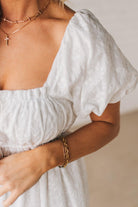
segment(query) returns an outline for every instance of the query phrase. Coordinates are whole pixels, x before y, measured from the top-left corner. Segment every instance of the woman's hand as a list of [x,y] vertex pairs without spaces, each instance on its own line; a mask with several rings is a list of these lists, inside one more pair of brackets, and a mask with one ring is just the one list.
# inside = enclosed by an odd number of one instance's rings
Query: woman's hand
[[0,188],[0,197],[9,191],[11,192],[10,196],[4,201],[3,202],[4,207],[7,207],[13,203],[19,196],[36,183],[44,172],[42,168],[41,162],[39,156],[37,156],[36,150],[30,150],[26,151],[10,155],[0,160],[0,185],[2,185]]

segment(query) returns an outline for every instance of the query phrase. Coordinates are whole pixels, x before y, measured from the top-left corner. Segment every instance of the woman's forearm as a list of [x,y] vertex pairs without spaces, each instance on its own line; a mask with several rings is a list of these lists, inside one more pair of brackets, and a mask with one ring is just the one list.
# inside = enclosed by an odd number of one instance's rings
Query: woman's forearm
[[[88,124],[78,129],[74,132],[66,136],[69,147],[70,153],[70,158],[69,162],[71,162],[91,153],[95,151],[96,151],[109,142],[118,135],[119,129],[116,125],[101,121],[95,121],[93,122]],[[43,172],[44,172],[57,166],[62,165],[64,161],[63,150],[63,145],[61,141],[59,140],[55,140],[53,141],[45,144],[35,149],[36,150],[38,154],[37,154],[40,159],[42,166]]]

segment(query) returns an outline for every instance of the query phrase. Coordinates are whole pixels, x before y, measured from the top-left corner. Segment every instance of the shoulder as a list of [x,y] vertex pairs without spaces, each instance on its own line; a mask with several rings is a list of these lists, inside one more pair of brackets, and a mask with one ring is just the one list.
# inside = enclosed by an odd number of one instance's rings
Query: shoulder
[[112,35],[108,32],[106,28],[100,20],[92,11],[88,9],[82,8],[83,9],[76,10],[76,11],[70,20],[69,23],[70,24],[68,30],[69,35],[72,41],[74,41],[74,45],[78,46],[78,47],[82,48],[82,50],[86,49],[90,49],[92,50],[97,48],[95,47],[104,47],[106,42],[112,42],[113,40],[113,39]]
[[82,33],[83,32],[94,34],[98,34],[107,33],[109,34],[107,30],[100,19],[90,10],[88,9],[83,8],[78,10],[77,10],[75,15],[76,17],[73,22],[75,24],[76,28],[81,29]]
[[74,30],[75,29],[81,32],[88,32],[92,29],[94,33],[105,29],[103,25],[95,14],[89,9],[83,8],[76,10],[76,11],[71,8],[65,4],[64,3],[64,8],[61,7],[57,4],[59,3],[52,3],[52,4],[47,14],[51,24],[51,26],[54,25],[55,30],[56,28],[60,30],[65,31],[66,28],[68,24],[70,24],[70,28],[73,26],[75,26]]
[[43,30],[46,34],[47,32],[49,37],[57,44],[55,45],[60,45],[62,39],[67,28],[69,31],[68,26],[69,26],[73,25],[73,21],[72,21],[75,16],[76,11],[72,9],[66,5],[65,5],[63,9],[62,7],[57,4],[59,3],[51,3],[50,7],[47,11],[47,12],[43,17],[43,19],[41,19],[41,25],[42,25],[44,29]]
[[52,37],[52,38],[56,38],[56,41],[61,42],[61,40],[63,36],[66,31],[67,28],[69,35],[70,37],[72,32],[75,42],[77,37],[77,42],[80,41],[81,43],[85,43],[86,37],[88,42],[89,38],[91,40],[97,36],[97,37],[107,35],[107,32],[103,25],[92,11],[88,9],[84,8],[76,10],[76,11],[69,7],[65,4],[63,9],[56,3],[52,3],[51,7],[49,9],[45,19],[49,21],[45,21],[46,27],[48,26],[50,30],[49,32]]

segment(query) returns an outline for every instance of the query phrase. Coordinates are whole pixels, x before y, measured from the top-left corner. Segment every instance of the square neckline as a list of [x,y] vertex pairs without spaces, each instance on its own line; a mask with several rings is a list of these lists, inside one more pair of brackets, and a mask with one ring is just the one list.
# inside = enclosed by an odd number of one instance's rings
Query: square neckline
[[41,90],[46,87],[47,83],[49,80],[51,75],[54,70],[54,67],[58,58],[58,56],[59,56],[63,46],[68,30],[74,18],[76,17],[77,13],[78,13],[82,10],[80,9],[75,11],[73,16],[70,19],[68,23],[64,32],[64,34],[60,44],[60,46],[52,63],[52,65],[49,73],[48,74],[47,78],[43,85],[41,87],[37,87],[28,89],[12,89],[14,90],[10,89],[12,90],[8,89],[0,90],[0,94],[2,93],[6,93],[10,92],[8,93],[25,92],[29,92],[34,91]]

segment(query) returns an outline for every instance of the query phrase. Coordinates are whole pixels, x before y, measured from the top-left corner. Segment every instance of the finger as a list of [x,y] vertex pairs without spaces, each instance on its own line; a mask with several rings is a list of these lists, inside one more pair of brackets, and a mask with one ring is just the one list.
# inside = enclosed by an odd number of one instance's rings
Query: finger
[[14,191],[12,191],[9,197],[5,200],[3,202],[4,207],[8,207],[14,203],[18,197],[18,194]]
[[1,196],[8,192],[8,190],[2,186],[0,189],[0,196]]

